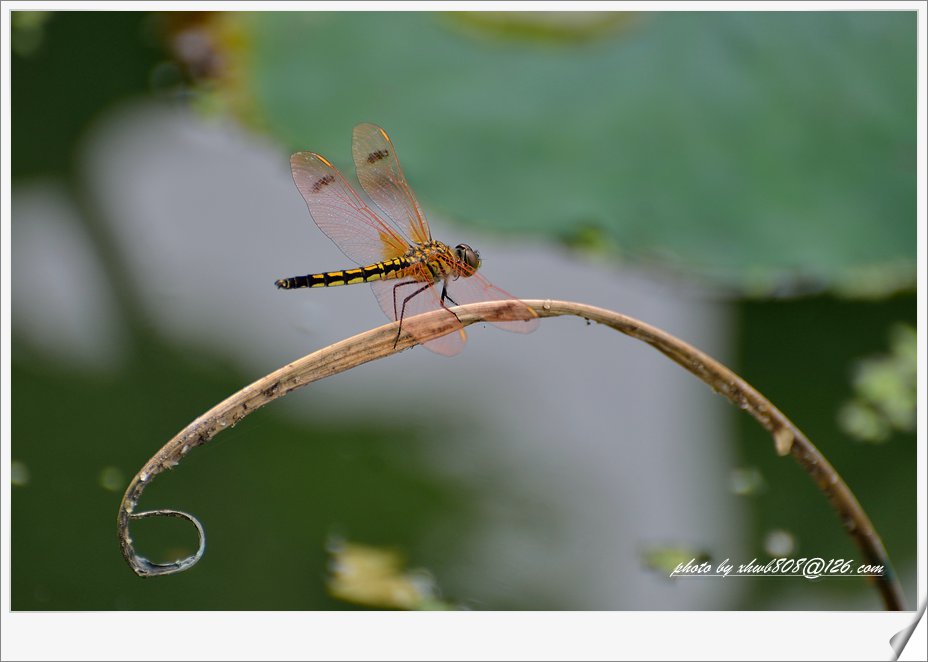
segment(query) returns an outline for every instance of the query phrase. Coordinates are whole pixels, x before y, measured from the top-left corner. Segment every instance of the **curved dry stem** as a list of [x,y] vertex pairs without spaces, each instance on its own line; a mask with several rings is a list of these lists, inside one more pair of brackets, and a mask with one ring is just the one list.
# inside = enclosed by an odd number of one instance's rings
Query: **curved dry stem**
[[[192,566],[203,556],[205,537],[201,524],[192,516],[175,510],[134,511],[144,489],[156,475],[177,465],[190,450],[207,442],[223,429],[233,426],[252,411],[291,391],[323,378],[407,349],[420,341],[424,342],[455,330],[441,310],[403,320],[403,333],[394,347],[398,324],[391,323],[344,340],[295,361],[253,383],[217,405],[188,425],[151,458],[129,484],[120,507],[117,524],[119,540],[124,557],[135,572],[144,577],[177,573]],[[776,452],[782,456],[791,455],[812,478],[836,511],[842,525],[862,553],[864,563],[883,566],[884,575],[874,578],[887,610],[904,610],[904,597],[881,540],[866,514],[842,478],[801,431],[767,399],[739,376],[701,351],[663,331],[633,318],[600,308],[572,302],[545,300],[524,300],[525,304],[539,317],[575,316],[605,325],[649,344],[698,377],[715,391],[750,414],[772,435]],[[132,520],[160,515],[187,519],[197,528],[200,542],[198,551],[192,556],[167,564],[153,563],[136,553],[129,532],[129,525]],[[500,322],[524,319],[524,308],[506,301],[467,304],[452,309],[465,326],[478,322]]]

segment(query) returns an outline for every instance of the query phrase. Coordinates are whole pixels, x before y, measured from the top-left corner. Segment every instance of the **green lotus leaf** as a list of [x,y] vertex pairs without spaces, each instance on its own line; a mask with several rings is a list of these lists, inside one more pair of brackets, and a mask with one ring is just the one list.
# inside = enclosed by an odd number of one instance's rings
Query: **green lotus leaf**
[[486,229],[553,240],[671,269],[751,296],[828,290],[850,296],[878,296],[914,285],[916,252],[916,28],[914,12],[856,12],[592,14],[573,19],[512,14],[497,19],[481,13],[340,13],[271,13],[223,15],[225,38],[217,41],[225,67],[214,90],[233,108],[292,151],[308,149],[323,154],[350,174],[350,128],[361,120],[378,123],[391,133],[409,180],[427,210]]

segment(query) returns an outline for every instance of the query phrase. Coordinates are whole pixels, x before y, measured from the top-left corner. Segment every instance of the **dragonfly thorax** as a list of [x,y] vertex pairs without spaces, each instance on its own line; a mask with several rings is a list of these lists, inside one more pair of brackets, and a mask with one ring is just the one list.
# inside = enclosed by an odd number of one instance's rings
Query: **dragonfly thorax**
[[440,241],[434,240],[415,245],[404,257],[409,265],[425,265],[434,282],[450,278],[469,277],[473,275],[481,264],[479,253],[466,244],[459,244],[454,249]]

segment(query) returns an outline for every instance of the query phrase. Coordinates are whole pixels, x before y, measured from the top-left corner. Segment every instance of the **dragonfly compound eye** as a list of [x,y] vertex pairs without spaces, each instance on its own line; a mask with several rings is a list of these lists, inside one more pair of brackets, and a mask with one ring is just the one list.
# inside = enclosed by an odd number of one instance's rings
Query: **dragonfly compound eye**
[[458,259],[472,269],[476,271],[480,266],[481,263],[479,253],[466,244],[460,244],[455,247],[455,252]]

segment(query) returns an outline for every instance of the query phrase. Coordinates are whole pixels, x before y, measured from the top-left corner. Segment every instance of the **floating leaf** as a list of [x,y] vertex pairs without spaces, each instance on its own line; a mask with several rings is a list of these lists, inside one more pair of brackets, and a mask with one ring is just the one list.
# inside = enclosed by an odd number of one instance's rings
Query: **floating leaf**
[[[847,296],[879,296],[915,284],[916,32],[913,12],[666,13],[595,16],[591,26],[616,21],[613,27],[588,38],[557,42],[505,38],[508,28],[488,39],[461,25],[501,25],[499,16],[352,12],[348,13],[221,14],[212,40],[222,66],[214,96],[290,149],[318,151],[350,173],[350,137],[353,124],[371,120],[387,128],[401,152],[407,176],[427,208],[490,230],[545,237],[658,263],[750,295],[778,295],[831,290]],[[502,25],[547,25],[562,21],[563,32],[571,32],[565,17],[505,16]]]

